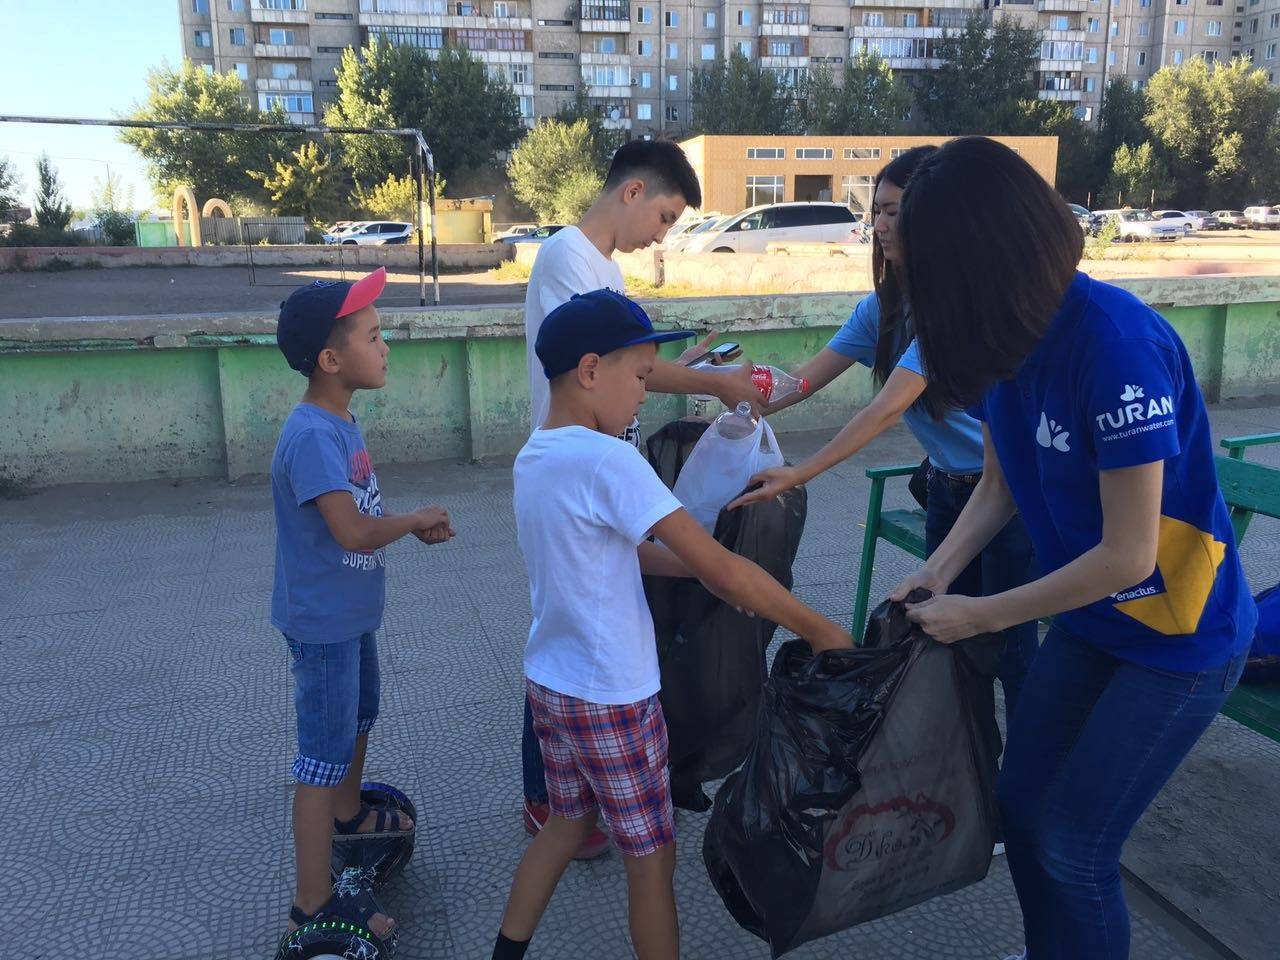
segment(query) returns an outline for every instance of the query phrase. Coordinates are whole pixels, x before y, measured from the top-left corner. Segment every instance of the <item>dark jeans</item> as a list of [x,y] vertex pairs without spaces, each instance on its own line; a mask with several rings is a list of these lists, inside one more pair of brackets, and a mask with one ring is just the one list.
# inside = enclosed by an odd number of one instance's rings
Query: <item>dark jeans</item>
[[1035,658],[1009,736],[998,788],[1008,862],[1021,905],[1029,960],[1123,960],[1129,956],[1129,920],[1118,869],[1122,847],[1134,824],[1211,722],[1241,674],[1245,657],[1196,673],[1174,673],[1122,661],[1054,627]]
[[[1015,516],[992,540],[951,585],[949,592],[969,596],[984,596],[999,593],[1022,585],[1034,578],[1034,555],[1028,531],[1021,516]],[[975,489],[973,485],[952,479],[940,471],[933,470],[930,477],[926,525],[926,554],[931,555],[947,536]],[[1037,625],[1033,622],[1010,627],[1004,631],[1005,646],[997,671],[1005,696],[1006,725],[1012,715],[1029,668],[1038,646]],[[994,719],[994,696],[990,713]]]
[[533,803],[546,804],[548,799],[545,777],[545,768],[539,744],[533,729],[533,719],[527,695],[524,704],[524,714],[522,738],[522,752],[523,786],[524,797]]

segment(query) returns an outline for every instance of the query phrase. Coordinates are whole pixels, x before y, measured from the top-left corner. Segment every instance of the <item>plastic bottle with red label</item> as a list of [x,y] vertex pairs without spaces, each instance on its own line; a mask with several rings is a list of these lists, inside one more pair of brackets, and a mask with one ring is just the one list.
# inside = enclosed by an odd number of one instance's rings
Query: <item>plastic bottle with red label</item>
[[[808,394],[810,387],[808,378],[796,378],[778,367],[754,364],[751,368],[753,382],[761,394],[764,404],[771,404],[795,393]],[[693,369],[703,369],[727,372],[741,369],[741,365],[715,365],[702,363],[693,365]],[[697,396],[695,399],[710,400],[714,398]]]

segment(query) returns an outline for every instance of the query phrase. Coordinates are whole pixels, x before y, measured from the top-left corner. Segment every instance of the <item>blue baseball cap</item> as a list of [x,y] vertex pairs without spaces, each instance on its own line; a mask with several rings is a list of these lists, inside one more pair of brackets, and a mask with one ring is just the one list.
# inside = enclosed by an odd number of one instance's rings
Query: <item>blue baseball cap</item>
[[317,281],[295,290],[281,305],[277,327],[277,343],[291,368],[307,376],[313,372],[320,352],[328,341],[337,320],[356,312],[373,303],[382,292],[386,283],[386,267],[379,268],[357,281]]
[[588,354],[604,355],[617,350],[644,343],[661,343],[694,337],[696,332],[687,330],[656,332],[643,308],[628,298],[609,289],[601,289],[575,296],[548,314],[540,328],[535,342],[535,352],[542,364],[546,377],[550,380],[576,368],[582,357]]

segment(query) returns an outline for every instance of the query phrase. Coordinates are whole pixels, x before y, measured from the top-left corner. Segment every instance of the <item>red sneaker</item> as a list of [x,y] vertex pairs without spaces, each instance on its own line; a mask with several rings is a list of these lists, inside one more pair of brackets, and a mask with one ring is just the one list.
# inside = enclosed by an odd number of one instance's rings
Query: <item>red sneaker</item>
[[[526,833],[530,836],[535,836],[544,826],[549,815],[549,804],[534,804],[526,798],[523,801],[523,822]],[[575,860],[588,860],[597,858],[608,851],[610,844],[608,836],[597,826],[574,856]]]

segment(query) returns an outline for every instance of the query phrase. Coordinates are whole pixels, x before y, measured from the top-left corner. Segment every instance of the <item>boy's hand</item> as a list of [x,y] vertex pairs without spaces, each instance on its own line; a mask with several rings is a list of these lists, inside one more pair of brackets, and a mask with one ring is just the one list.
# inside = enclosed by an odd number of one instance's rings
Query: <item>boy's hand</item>
[[446,523],[428,529],[415,531],[415,536],[424,543],[430,545],[434,545],[446,542],[451,539],[456,535],[454,530]]
[[415,533],[420,533],[443,525],[447,529],[450,525],[450,518],[447,511],[439,506],[422,507],[413,514],[418,524],[415,528]]
[[850,634],[828,620],[826,625],[821,632],[804,638],[815,655],[827,650],[848,649],[853,648],[853,640]]
[[763,405],[763,398],[752,378],[752,365],[744,359],[736,370],[730,370],[716,374],[718,390],[715,395],[729,410],[733,410],[742,401],[750,403],[753,414],[758,415]]

